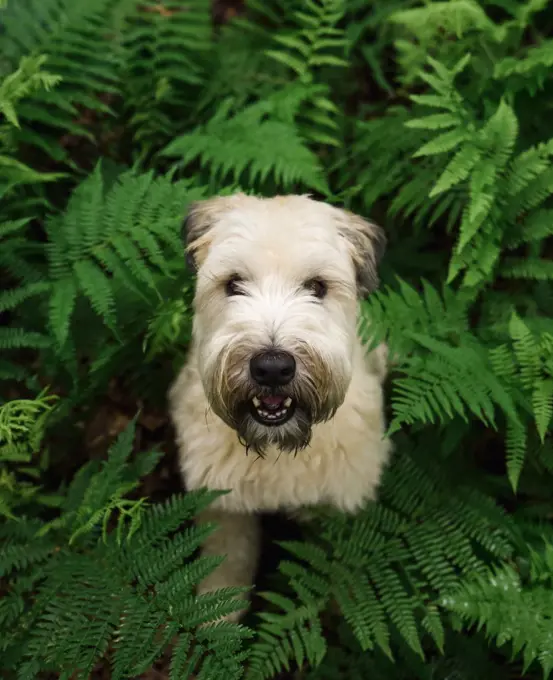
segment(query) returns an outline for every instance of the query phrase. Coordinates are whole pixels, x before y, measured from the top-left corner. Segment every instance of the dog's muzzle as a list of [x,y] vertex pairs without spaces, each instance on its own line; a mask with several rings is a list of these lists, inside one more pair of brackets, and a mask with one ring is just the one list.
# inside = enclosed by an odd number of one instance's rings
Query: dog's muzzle
[[252,416],[258,423],[268,426],[276,426],[284,424],[294,415],[295,407],[295,402],[291,396],[277,393],[292,381],[296,372],[296,361],[290,353],[280,350],[261,351],[250,359],[250,375],[253,382],[261,388],[260,392],[252,398],[250,411]]
[[261,424],[268,426],[276,426],[284,424],[293,417],[296,405],[292,397],[275,395],[264,396],[260,395],[252,398],[250,411],[253,418]]
[[[313,424],[325,422],[332,417],[343,399],[342,395],[336,395],[330,390],[326,365],[313,360],[314,356],[296,355],[276,347],[260,348],[253,355],[245,356],[244,348],[237,346],[235,353],[224,352],[217,370],[213,372],[214,385],[207,385],[206,389],[213,411],[230,427],[234,429],[247,450],[252,450],[262,455],[271,447],[288,452],[297,452],[306,448],[311,441]],[[219,379],[225,374],[225,380]]]

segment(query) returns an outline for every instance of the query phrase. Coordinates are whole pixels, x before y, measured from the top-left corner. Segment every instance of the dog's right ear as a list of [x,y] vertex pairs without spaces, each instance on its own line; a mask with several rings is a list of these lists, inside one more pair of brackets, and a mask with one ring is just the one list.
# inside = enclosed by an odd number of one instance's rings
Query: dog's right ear
[[183,223],[181,232],[186,251],[186,261],[191,270],[195,272],[199,269],[206,255],[212,240],[211,230],[223,213],[229,209],[232,197],[216,197],[191,203]]
[[210,225],[208,218],[208,211],[205,210],[204,201],[197,201],[190,204],[189,208],[184,220],[181,231],[181,235],[185,248],[186,258],[186,262],[191,271],[195,272],[199,269],[198,252],[201,248],[201,239],[205,236],[209,229]]

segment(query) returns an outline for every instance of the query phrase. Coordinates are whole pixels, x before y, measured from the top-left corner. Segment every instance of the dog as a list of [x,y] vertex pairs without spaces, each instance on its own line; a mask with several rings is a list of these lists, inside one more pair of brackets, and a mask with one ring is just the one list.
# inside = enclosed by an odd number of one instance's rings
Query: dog
[[[378,266],[387,242],[381,227],[347,211],[301,194],[260,199],[243,193],[196,202],[190,208],[184,224],[187,259],[196,274],[192,339],[186,362],[169,391],[169,408],[176,435],[180,465],[186,488],[229,489],[196,519],[215,522],[218,527],[203,545],[203,554],[225,556],[224,560],[198,587],[199,594],[230,586],[253,588],[260,549],[259,511],[282,511],[293,515],[323,503],[353,514],[374,497],[392,448],[385,434],[382,385],[387,371],[387,346],[381,345],[369,353],[358,336],[359,300],[378,287]],[[246,595],[243,609],[226,618],[237,621],[248,607]]]

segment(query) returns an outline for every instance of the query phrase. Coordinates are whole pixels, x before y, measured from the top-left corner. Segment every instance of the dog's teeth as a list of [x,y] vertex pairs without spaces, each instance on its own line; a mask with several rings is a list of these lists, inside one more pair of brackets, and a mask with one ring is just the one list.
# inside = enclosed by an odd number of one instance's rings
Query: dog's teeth
[[255,397],[254,396],[253,400],[252,400],[255,407],[258,408],[261,406],[261,402],[259,398]]
[[287,409],[288,408],[290,407],[292,403],[292,399],[289,397],[284,400],[284,405]]

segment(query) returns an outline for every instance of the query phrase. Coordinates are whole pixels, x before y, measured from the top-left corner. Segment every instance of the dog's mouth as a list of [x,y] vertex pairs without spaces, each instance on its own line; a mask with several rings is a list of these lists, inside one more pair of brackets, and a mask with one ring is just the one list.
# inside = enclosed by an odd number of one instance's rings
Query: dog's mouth
[[272,395],[270,396],[260,396],[254,397],[251,401],[251,412],[255,420],[263,425],[272,426],[281,425],[289,420],[293,415],[295,408],[295,403],[292,397]]

